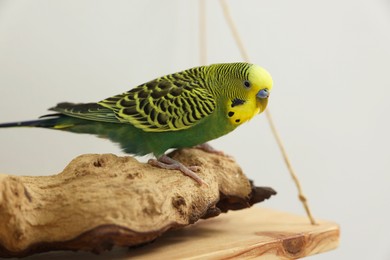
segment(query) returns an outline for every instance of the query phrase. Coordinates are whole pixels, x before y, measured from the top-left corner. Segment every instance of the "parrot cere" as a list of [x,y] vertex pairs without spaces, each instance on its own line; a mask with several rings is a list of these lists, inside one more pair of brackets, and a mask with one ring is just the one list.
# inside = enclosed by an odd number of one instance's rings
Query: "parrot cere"
[[165,155],[166,151],[171,148],[181,148],[199,146],[206,150],[213,150],[205,142],[224,135],[230,132],[243,123],[265,110],[273,83],[271,76],[266,70],[256,65],[247,63],[224,63],[197,67],[161,77],[148,82],[123,93],[95,103],[76,104],[72,103],[60,103],[49,110],[57,113],[42,116],[36,120],[0,124],[0,127],[37,127],[53,129],[71,132],[92,134],[106,138],[120,145],[124,152],[136,155],[153,154],[157,159],[148,160],[150,164],[162,168],[179,170],[201,184],[205,184],[201,178],[196,174],[197,166],[186,166]]

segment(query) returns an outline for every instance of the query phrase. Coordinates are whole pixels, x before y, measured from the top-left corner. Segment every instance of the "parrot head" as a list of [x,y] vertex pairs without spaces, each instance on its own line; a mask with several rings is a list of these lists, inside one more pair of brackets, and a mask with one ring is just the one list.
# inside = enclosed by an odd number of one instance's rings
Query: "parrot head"
[[242,63],[219,64],[211,65],[210,68],[214,70],[217,80],[216,86],[222,86],[216,90],[220,91],[218,95],[222,98],[222,102],[226,102],[226,117],[233,126],[237,126],[249,120],[266,109],[268,103],[268,99],[273,86],[273,81],[271,75],[263,68],[257,65],[242,62]]
[[252,89],[248,91],[251,92],[247,94],[251,97],[251,95],[256,97],[256,106],[258,110],[257,113],[260,113],[264,111],[268,103],[268,98],[272,89],[273,85],[273,81],[271,76],[266,70],[261,67],[256,65],[252,65],[249,70],[248,79],[249,84]]

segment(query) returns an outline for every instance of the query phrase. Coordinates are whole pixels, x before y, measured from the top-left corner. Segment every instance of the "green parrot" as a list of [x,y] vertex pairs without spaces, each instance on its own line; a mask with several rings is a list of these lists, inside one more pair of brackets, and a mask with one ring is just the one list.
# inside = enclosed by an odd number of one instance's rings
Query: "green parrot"
[[157,159],[148,160],[150,164],[162,168],[179,170],[201,184],[205,183],[196,173],[197,167],[186,166],[164,154],[169,148],[180,148],[197,146],[209,151],[215,151],[206,142],[224,135],[230,132],[243,123],[265,110],[273,83],[271,76],[266,70],[256,65],[247,63],[222,63],[205,66],[200,66],[157,78],[121,94],[108,98],[96,103],[60,103],[49,110],[57,113],[42,116],[36,120],[0,124],[0,127],[40,127],[78,133],[92,134],[106,138],[120,145],[124,152],[136,155],[144,155],[152,153]]

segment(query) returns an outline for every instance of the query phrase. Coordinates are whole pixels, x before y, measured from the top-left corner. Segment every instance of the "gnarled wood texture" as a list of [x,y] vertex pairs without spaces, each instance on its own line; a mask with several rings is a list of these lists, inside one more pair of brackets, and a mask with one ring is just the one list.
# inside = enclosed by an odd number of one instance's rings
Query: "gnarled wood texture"
[[179,228],[194,223],[200,219],[216,216],[223,212],[249,207],[254,204],[268,198],[276,193],[270,188],[254,187],[235,162],[227,157],[208,153],[197,149],[183,149],[172,153],[171,156],[187,165],[197,165],[202,167],[198,173],[209,185],[209,187],[199,185],[190,178],[177,171],[159,169],[140,162],[131,157],[119,157],[110,154],[100,155],[83,155],[76,158],[59,174],[51,176],[23,177],[0,174],[0,257],[20,257],[39,252],[54,250],[81,250],[99,252],[110,249],[114,246],[135,246],[153,241],[167,230]]

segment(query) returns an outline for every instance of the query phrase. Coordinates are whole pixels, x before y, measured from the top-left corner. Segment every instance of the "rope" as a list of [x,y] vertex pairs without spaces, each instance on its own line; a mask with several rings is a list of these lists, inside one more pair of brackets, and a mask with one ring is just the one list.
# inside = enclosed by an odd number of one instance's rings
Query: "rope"
[[206,21],[206,7],[205,0],[199,0],[199,49],[200,65],[206,65],[207,63],[207,40]]
[[[317,224],[311,213],[306,197],[304,196],[302,188],[297,176],[293,168],[290,160],[281,138],[277,130],[271,115],[271,114],[268,108],[265,112],[268,121],[272,132],[281,152],[288,170],[297,188],[298,192],[298,197],[301,202],[312,225]],[[238,47],[241,53],[243,60],[249,62],[249,57],[240,36],[237,28],[230,13],[229,7],[226,0],[219,0],[226,20],[235,40]]]

